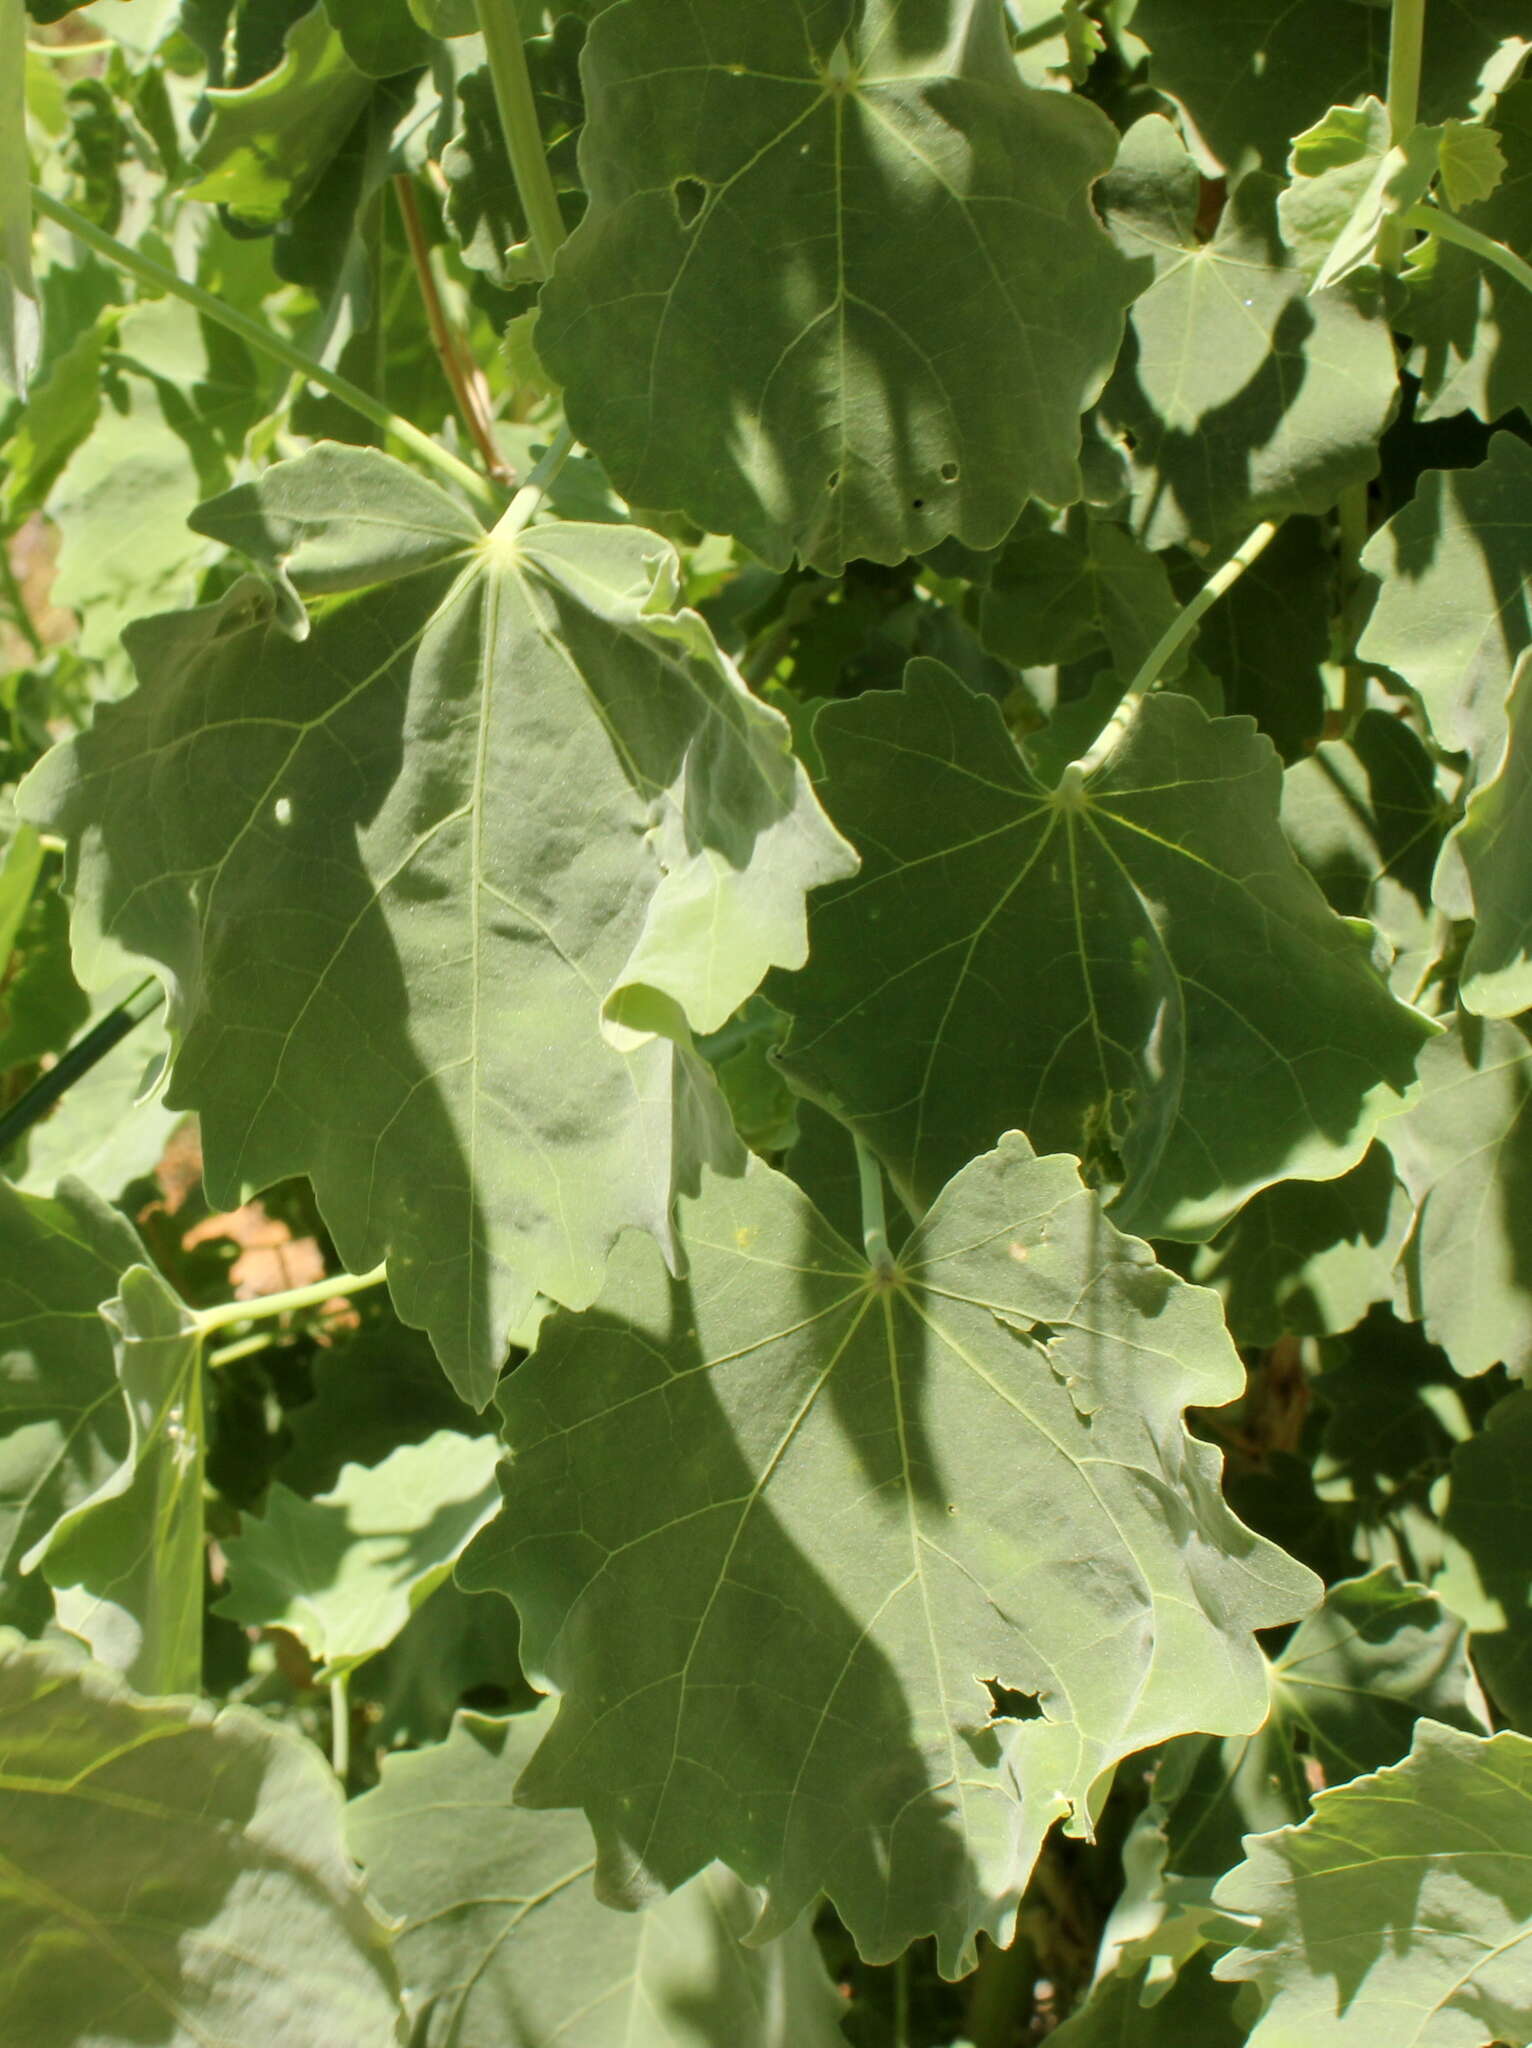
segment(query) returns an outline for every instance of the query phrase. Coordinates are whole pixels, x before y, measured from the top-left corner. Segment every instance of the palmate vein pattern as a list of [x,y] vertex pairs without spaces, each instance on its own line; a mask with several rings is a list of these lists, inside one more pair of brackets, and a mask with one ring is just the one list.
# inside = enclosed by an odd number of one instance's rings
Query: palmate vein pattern
[[[583,1804],[597,1833],[603,1894],[634,1902],[719,1858],[768,1894],[759,1933],[780,1933],[824,1889],[869,1958],[885,1959],[934,1928],[947,1972],[965,1967],[978,1929],[1003,1938],[1044,1834],[1061,1815],[1084,1829],[1090,1793],[1129,1751],[1188,1728],[1249,1729],[1266,1711],[1264,1668],[1249,1631],[1311,1603],[1310,1576],[1235,1521],[1218,1494],[1217,1456],[1185,1433],[1184,1404],[1228,1399],[1240,1376],[1213,1297],[1176,1280],[1107,1222],[1067,1158],[1036,1159],[1015,1135],[955,1179],[905,1249],[896,1279],[881,1283],[791,1183],[755,1161],[742,1181],[711,1176],[681,1207],[689,1277],[670,1281],[649,1246],[619,1246],[600,1303],[584,1318],[558,1317],[502,1391],[508,1503],[458,1567],[466,1584],[508,1592],[520,1609],[524,1665],[563,1695],[557,1721],[517,1789],[533,1805]],[[988,1680],[1032,1696],[1036,1719],[992,1717]]]
[[[461,1392],[485,1400],[511,1327],[541,1292],[577,1307],[593,1295],[607,1248],[625,1226],[668,1237],[671,1192],[704,1158],[728,1159],[734,1148],[688,1034],[718,1027],[771,966],[803,959],[805,889],[852,867],[789,751],[786,723],[747,694],[696,616],[674,610],[674,556],[658,538],[629,527],[536,527],[509,546],[484,535],[443,494],[372,452],[321,447],[200,511],[199,523],[281,572],[285,598],[243,584],[217,605],[144,623],[129,636],[143,687],[43,766],[27,799],[73,841],[77,943],[87,974],[116,972],[124,949],[161,967],[182,1037],[171,1099],[200,1109],[213,1199],[306,1171],[347,1264],[361,1270],[385,1255],[401,1312],[427,1328]],[[294,585],[325,593],[306,638],[290,638]]]
[[864,856],[861,875],[815,902],[811,962],[801,974],[773,978],[771,996],[796,1019],[781,1059],[795,1084],[859,1128],[919,1208],[965,1160],[1017,1126],[1039,1146],[1074,1151],[1102,1183],[1121,1182],[1120,1220],[1148,1234],[1207,1235],[1257,1189],[1282,1177],[1329,1178],[1358,1161],[1378,1120],[1400,1102],[1431,1026],[1387,994],[1357,933],[1333,915],[1282,839],[1277,819],[1281,767],[1271,746],[1246,719],[1210,720],[1188,697],[1151,696],[1109,761],[1083,781],[1042,788],[1015,750],[996,707],[935,662],[913,663],[905,688],[826,709],[816,724],[830,810]]
[[752,0],[629,0],[594,21],[582,64],[588,110],[579,156],[591,202],[540,301],[537,349],[566,390],[570,419],[632,503],[680,505],[710,529],[736,534],[776,567],[796,552],[834,574],[854,555],[892,563],[955,532],[976,548],[996,545],[1031,495],[1059,504],[1080,496],[1078,415],[1098,392],[1115,351],[1135,269],[1114,253],[1090,209],[1089,186],[1109,165],[1112,137],[1092,107],[1020,84],[996,7],[983,0],[818,0],[764,7]]

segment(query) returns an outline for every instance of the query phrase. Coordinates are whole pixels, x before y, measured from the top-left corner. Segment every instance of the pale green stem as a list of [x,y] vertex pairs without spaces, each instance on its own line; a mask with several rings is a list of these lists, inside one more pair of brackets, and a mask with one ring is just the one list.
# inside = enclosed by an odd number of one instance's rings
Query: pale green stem
[[220,1304],[195,1313],[202,1338],[217,1330],[250,1321],[266,1320],[318,1306],[380,1284],[386,1279],[386,1265],[380,1265],[364,1275],[337,1274],[309,1286],[274,1294]]
[[551,274],[555,255],[565,236],[562,216],[546,155],[514,0],[475,0],[475,9],[484,40],[495,97],[515,183],[526,216],[533,250],[544,277]]
[[347,1783],[350,1767],[350,1716],[347,1679],[344,1674],[330,1681],[329,1691],[331,1712],[331,1756],[334,1773],[343,1786]]
[[1066,767],[1060,787],[1066,791],[1080,791],[1085,776],[1094,771],[1109,756],[1131,724],[1141,702],[1159,678],[1171,656],[1192,633],[1200,619],[1261,554],[1278,529],[1279,521],[1266,521],[1257,526],[1189,602],[1180,609],[1140,665],[1110,720],[1086,754]]
[[76,240],[155,291],[175,296],[256,349],[327,391],[457,484],[485,514],[499,514],[504,499],[484,478],[433,439],[358,386],[309,358],[289,341],[206,290],[113,237],[71,207],[34,185],[32,195],[34,211],[68,231]]
[[530,523],[575,445],[572,431],[566,424],[559,428],[551,444],[529,474],[526,483],[519,489],[494,529],[497,535],[507,537],[518,534]]
[[[1387,104],[1391,143],[1399,146],[1417,124],[1426,0],[1392,0],[1387,91]],[[1376,254],[1381,268],[1396,272],[1402,262],[1405,245],[1405,230],[1397,218],[1389,218],[1379,232]]]
[[1426,0],[1392,0],[1387,88],[1387,107],[1390,123],[1390,140],[1395,143],[1402,142],[1417,123],[1422,64]]
[[279,1340],[273,1333],[267,1331],[255,1333],[216,1350],[207,1356],[206,1363],[210,1370],[216,1370],[231,1364],[242,1358],[257,1354],[272,1347]]
[[865,1252],[870,1265],[880,1276],[892,1272],[894,1262],[888,1241],[883,1177],[881,1167],[876,1157],[859,1134],[853,1134],[857,1160]]
[[1423,204],[1411,208],[1397,217],[1402,227],[1421,231],[1463,248],[1503,270],[1525,289],[1532,293],[1532,266],[1501,243],[1462,222],[1458,217],[1434,206]]
[[894,2048],[910,2048],[910,1980],[909,1953],[907,1949],[897,1959],[894,1966],[895,1981]]

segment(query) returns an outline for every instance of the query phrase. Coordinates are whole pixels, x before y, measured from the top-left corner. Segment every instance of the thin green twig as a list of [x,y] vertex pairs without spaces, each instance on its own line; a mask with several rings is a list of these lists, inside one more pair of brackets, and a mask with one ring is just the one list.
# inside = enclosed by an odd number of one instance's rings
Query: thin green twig
[[28,1131],[45,1116],[62,1096],[128,1035],[133,1028],[159,1008],[164,998],[163,987],[152,977],[142,983],[57,1060],[54,1066],[41,1076],[0,1119],[0,1157],[4,1156]]
[[155,291],[177,297],[251,346],[328,392],[454,482],[484,513],[498,516],[505,500],[486,479],[410,422],[346,378],[327,369],[283,337],[206,290],[112,236],[71,207],[34,185],[31,198],[35,212],[63,228],[82,244]]

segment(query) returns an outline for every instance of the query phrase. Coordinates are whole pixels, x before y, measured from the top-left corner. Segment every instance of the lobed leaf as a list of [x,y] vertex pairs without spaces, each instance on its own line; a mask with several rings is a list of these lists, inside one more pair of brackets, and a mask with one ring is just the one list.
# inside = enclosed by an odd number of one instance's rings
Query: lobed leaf
[[965,1160],[1017,1125],[1039,1145],[1083,1154],[1093,1174],[1121,1185],[1120,1218],[1152,1235],[1209,1236],[1256,1190],[1280,1179],[1331,1179],[1359,1161],[1382,1117],[1401,1102],[1431,1024],[1386,995],[1359,934],[1334,917],[1285,844],[1276,821],[1281,772],[1274,751],[1243,719],[1211,719],[1181,694],[1151,695],[1105,763],[1046,790],[1017,755],[996,709],[934,663],[913,664],[905,688],[826,708],[815,725],[836,820],[863,852],[862,873],[815,904],[810,965],[769,992],[796,1021],[780,1059],[795,1085],[852,1123],[875,1149],[917,1211]]
[[773,964],[798,965],[806,949],[804,892],[852,866],[791,754],[785,720],[749,695],[697,616],[675,606],[672,551],[638,528],[547,523],[511,539],[485,537],[449,497],[376,452],[321,447],[200,510],[199,526],[289,564],[291,577],[345,596],[318,609],[308,638],[290,639],[274,598],[247,582],[206,608],[139,623],[127,636],[143,686],[43,762],[27,786],[29,813],[72,839],[77,961],[88,982],[129,953],[153,962],[168,982],[179,1049],[169,1100],[200,1109],[210,1197],[234,1207],[243,1187],[309,1173],[344,1262],[364,1271],[386,1254],[400,1313],[427,1329],[460,1393],[482,1406],[515,1327],[543,1292],[576,1307],[593,1298],[608,1248],[625,1227],[647,1228],[669,1246],[671,1197],[704,1157],[729,1158],[735,1144],[688,1032],[719,1027]]
[[565,392],[571,422],[632,503],[679,507],[708,529],[737,535],[774,568],[800,557],[833,574],[852,556],[893,563],[952,534],[981,549],[1001,541],[1030,496],[1063,505],[1081,496],[1078,419],[1109,371],[1136,272],[1113,251],[1090,209],[1090,186],[1111,163],[1112,131],[1093,107],[1021,83],[993,0],[931,0],[913,13],[893,0],[833,0],[812,10],[720,0],[625,0],[596,14],[582,64],[588,114],[578,153],[590,209],[563,250],[539,308],[537,351]]
[[669,1281],[650,1246],[620,1247],[601,1304],[584,1318],[556,1317],[498,1396],[507,1445],[506,1506],[458,1566],[463,1584],[508,1592],[521,1613],[524,1668],[563,1695],[557,1721],[517,1787],[530,1806],[584,1805],[598,1838],[600,1895],[635,1904],[719,1858],[768,1895],[752,1939],[784,1932],[822,1889],[871,1961],[934,1929],[944,1973],[968,1969],[979,1929],[1004,1943],[1042,1838],[1061,1815],[1083,1834],[1121,1757],[1188,1728],[1251,1729],[1266,1711],[1264,1667],[1250,1631],[1298,1614],[1314,1597],[1309,1573],[1236,1522],[1219,1494],[1217,1453],[1185,1433],[1183,1407],[1230,1399],[1242,1377],[1212,1297],[1177,1280],[1105,1219],[1068,1158],[1037,1159],[1015,1133],[956,1177],[883,1276],[837,1236],[791,1183],[753,1160],[742,1182],[711,1177],[682,1210],[689,1278]]

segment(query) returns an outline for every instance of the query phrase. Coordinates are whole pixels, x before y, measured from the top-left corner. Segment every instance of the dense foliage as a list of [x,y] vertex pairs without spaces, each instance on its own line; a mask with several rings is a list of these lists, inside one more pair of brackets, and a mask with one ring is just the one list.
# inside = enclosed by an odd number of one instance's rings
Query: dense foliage
[[1532,1089],[1532,22],[1504,0],[97,0],[0,0],[0,1754],[0,2036],[44,2048],[546,2048],[1017,2048],[1053,2033],[1062,2048],[1478,2048],[1532,2034]]

